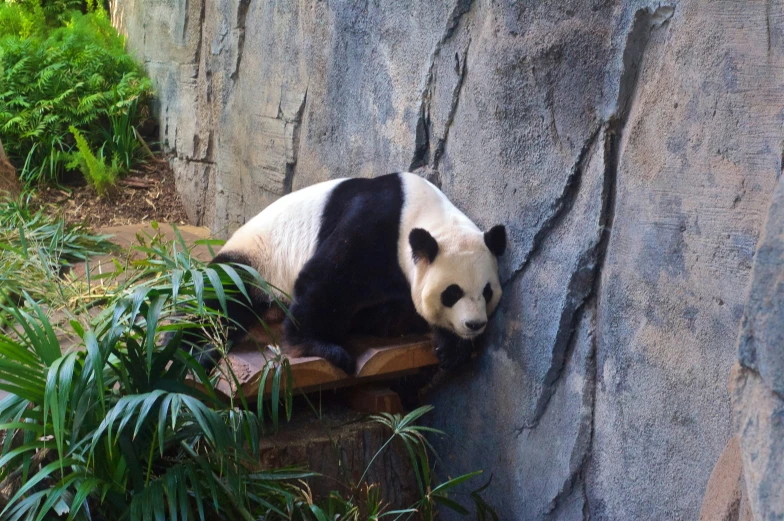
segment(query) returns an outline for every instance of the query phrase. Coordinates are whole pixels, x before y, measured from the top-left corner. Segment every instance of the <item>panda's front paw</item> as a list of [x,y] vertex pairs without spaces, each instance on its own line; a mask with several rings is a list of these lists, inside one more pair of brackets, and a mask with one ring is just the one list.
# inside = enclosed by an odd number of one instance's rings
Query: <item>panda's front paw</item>
[[302,356],[314,356],[323,358],[333,365],[344,371],[347,375],[354,375],[356,368],[356,360],[343,348],[335,344],[313,340],[305,343],[302,352]]
[[435,352],[439,362],[439,367],[443,370],[453,370],[465,364],[470,360],[473,349],[473,345],[472,341],[463,339],[454,334],[449,331],[441,329],[434,329],[434,340]]
[[466,364],[471,359],[472,349],[472,344],[468,341],[460,341],[449,349],[436,350],[436,354],[439,360],[439,368],[446,371],[450,371],[458,368]]
[[329,354],[325,354],[324,358],[331,363],[342,370],[348,375],[353,376],[356,371],[356,361],[346,350],[339,346],[335,345],[329,345]]

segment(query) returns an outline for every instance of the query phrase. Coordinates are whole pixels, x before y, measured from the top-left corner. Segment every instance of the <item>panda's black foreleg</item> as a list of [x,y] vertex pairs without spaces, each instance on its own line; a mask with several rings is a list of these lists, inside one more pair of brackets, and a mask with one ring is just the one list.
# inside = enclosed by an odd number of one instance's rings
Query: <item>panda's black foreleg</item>
[[473,340],[464,339],[450,331],[442,328],[435,327],[433,330],[433,339],[436,355],[439,361],[439,368],[446,370],[453,370],[465,364],[470,360],[473,350]]
[[349,326],[348,322],[344,316],[325,306],[316,299],[311,299],[303,295],[294,302],[289,309],[293,322],[289,316],[284,320],[284,334],[288,344],[299,347],[301,356],[313,356],[323,358],[352,376],[356,369],[356,360],[338,343],[344,338]]
[[344,348],[339,345],[315,339],[307,339],[300,343],[302,350],[302,356],[308,356],[321,357],[342,370],[349,375],[353,375],[356,370],[356,360]]

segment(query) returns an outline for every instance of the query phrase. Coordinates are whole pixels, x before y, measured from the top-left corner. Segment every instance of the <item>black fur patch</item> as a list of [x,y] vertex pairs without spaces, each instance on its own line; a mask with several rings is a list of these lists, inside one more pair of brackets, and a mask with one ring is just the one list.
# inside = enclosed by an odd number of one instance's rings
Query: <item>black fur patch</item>
[[[383,316],[398,312],[409,315],[412,306],[409,283],[399,266],[397,252],[401,214],[404,198],[401,178],[396,173],[372,179],[349,179],[338,184],[328,198],[323,214],[316,251],[299,274],[294,286],[294,301],[290,309],[297,325],[287,318],[283,325],[288,341],[302,346],[304,355],[322,356],[351,375],[355,371],[356,362],[340,345],[363,315],[383,329],[391,323],[400,323],[396,317]],[[384,306],[395,302],[403,302],[403,305]]]
[[504,225],[496,225],[484,234],[484,241],[488,248],[495,256],[499,256],[503,255],[506,249],[506,233]]
[[456,304],[464,295],[464,291],[459,286],[455,284],[451,284],[442,292],[441,297],[441,302],[445,307],[450,308]]
[[417,313],[411,298],[392,301],[377,306],[364,309],[354,316],[350,328],[350,333],[374,335],[384,337],[396,337],[408,334],[417,333],[421,334],[429,332],[430,328],[426,321]]
[[415,263],[420,259],[427,259],[431,264],[435,259],[439,250],[438,244],[431,234],[424,229],[414,228],[409,234],[409,243],[412,249],[413,259]]
[[488,282],[485,287],[483,291],[483,296],[488,303],[490,302],[493,296],[493,291],[489,282]]

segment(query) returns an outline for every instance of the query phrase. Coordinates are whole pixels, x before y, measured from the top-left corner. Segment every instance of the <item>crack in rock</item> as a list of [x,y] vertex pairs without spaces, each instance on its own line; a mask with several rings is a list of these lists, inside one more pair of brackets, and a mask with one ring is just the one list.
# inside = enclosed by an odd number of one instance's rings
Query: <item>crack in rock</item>
[[[195,69],[193,78],[198,78],[201,62],[201,57],[203,38],[203,32],[206,15],[206,0],[201,0],[200,6],[199,23],[199,30],[196,49],[195,52]],[[185,27],[187,30],[187,1],[186,4],[186,22]]]
[[250,6],[251,0],[240,0],[239,3],[237,12],[236,27],[238,29],[237,44],[237,54],[234,69],[230,75],[230,79],[236,82],[239,76],[240,67],[244,52],[245,37],[246,29],[246,20],[248,11]]
[[[408,171],[412,171],[428,165],[430,161],[431,146],[430,125],[430,105],[434,88],[435,66],[437,61],[440,56],[442,47],[454,34],[462,17],[470,11],[474,0],[457,0],[448,19],[444,32],[435,46],[428,63],[428,69],[421,94],[418,111],[419,111],[415,133],[414,151]],[[457,90],[458,95],[464,78],[461,74]],[[465,72],[465,55],[463,61],[463,72]]]
[[[666,24],[674,14],[674,6],[662,6],[654,11],[643,9],[636,11],[623,53],[623,67],[620,80],[615,114],[602,126],[604,130],[602,206],[598,225],[599,239],[581,259],[570,279],[565,305],[560,320],[550,367],[545,377],[544,389],[537,403],[533,419],[518,430],[518,434],[536,427],[546,411],[574,348],[577,328],[588,305],[598,310],[601,294],[601,281],[615,215],[618,173],[623,135],[638,88],[640,71],[646,48],[653,30]],[[598,372],[598,340],[595,333],[591,340],[591,365],[593,369],[590,385],[590,396],[584,396],[584,404],[590,402],[591,419],[588,423],[588,439],[585,445],[578,443],[575,448],[583,451],[580,462],[569,474],[557,495],[552,499],[546,516],[555,519],[560,508],[578,487],[584,499],[583,518],[590,519],[590,506],[587,491],[587,469],[591,459],[595,425],[595,403]],[[526,270],[531,261],[538,253],[545,236],[560,223],[564,215],[570,211],[580,187],[582,173],[598,132],[588,140],[589,146],[584,147],[560,198],[554,204],[550,216],[535,236],[529,255],[506,282],[510,281]],[[585,435],[583,426],[578,434],[578,438]],[[578,452],[572,451],[572,461]],[[598,331],[594,322],[593,331]]]
[[430,119],[429,112],[432,76],[432,66],[426,81],[426,87],[423,91],[421,97],[415,134],[414,153],[408,170],[413,171],[428,164],[429,160],[430,138]]
[[467,61],[468,53],[471,43],[471,39],[469,39],[461,59],[457,53],[455,54],[456,64],[456,71],[458,75],[457,83],[453,89],[450,106],[445,125],[443,138],[437,138],[436,147],[433,156],[432,169],[437,171],[440,160],[445,150],[446,143],[458,106],[459,100],[467,70]]
[[545,519],[558,519],[560,511],[575,490],[579,490],[584,499],[583,506],[583,519],[590,519],[584,515],[587,502],[587,496],[585,490],[585,470],[590,459],[590,449],[592,445],[595,413],[595,395],[597,374],[596,351],[597,344],[595,337],[596,299],[594,295],[586,305],[586,309],[591,308],[590,347],[586,360],[586,381],[583,387],[583,409],[590,411],[589,418],[584,418],[576,437],[576,442],[570,456],[570,472],[557,494],[551,501],[545,513]]
[[473,0],[457,0],[457,1],[447,22],[446,28],[439,43],[441,45],[451,38],[458,26],[460,21],[465,14],[469,12],[472,6]]
[[[535,428],[544,415],[557,388],[557,384],[563,375],[567,360],[572,354],[577,337],[577,327],[582,319],[584,307],[593,292],[599,269],[600,251],[602,232],[600,231],[597,238],[583,253],[570,277],[556,334],[551,351],[550,365],[544,377],[542,392],[537,401],[533,418],[517,429],[518,436],[527,430]],[[560,212],[559,221],[567,214],[573,205],[582,183],[583,171],[590,161],[594,147],[590,147],[580,162],[580,168],[575,170],[573,184],[569,189],[569,198],[560,199],[565,202]],[[602,193],[602,207],[599,220],[599,230],[602,230],[602,222],[607,206],[607,195]],[[553,229],[557,224],[553,223],[547,230]]]
[[286,163],[286,171],[283,185],[284,193],[291,193],[293,189],[293,180],[295,176],[301,141],[300,138],[301,124],[307,100],[308,87],[306,87],[301,102],[294,115],[290,120],[285,118],[285,114],[279,105],[279,111],[282,117],[286,122],[286,129],[291,128],[291,141],[290,146],[291,152]]
[[637,11],[634,16],[631,29],[628,33],[622,59],[623,68],[620,81],[615,114],[615,119],[619,120],[621,126],[625,125],[636,93],[643,56],[653,30],[668,23],[674,13],[674,6],[667,5],[658,7],[654,12],[649,8],[644,8]]
[[[596,407],[596,394],[598,379],[598,356],[597,321],[598,313],[594,312],[592,329],[594,333],[591,337],[590,351],[589,355],[591,362],[590,368],[592,372],[590,383],[590,396],[584,397],[584,401],[589,400],[591,405],[590,410],[589,428],[587,446],[579,469],[580,477],[580,492],[583,498],[583,508],[582,510],[583,520],[590,520],[591,516],[590,501],[587,489],[587,475],[592,456],[592,450],[595,433]],[[597,287],[593,294],[593,308],[598,311],[599,295],[599,288]],[[600,284],[600,277],[596,282],[597,286]]]
[[557,227],[572,207],[579,191],[582,181],[583,172],[590,157],[590,153],[604,125],[599,124],[586,141],[563,188],[561,195],[551,204],[549,214],[544,223],[535,234],[529,252],[518,267],[502,282],[502,286],[506,286],[526,271],[531,262],[538,254],[545,239],[553,229]]
[[[605,206],[602,211],[600,225],[602,229],[602,235],[598,248],[597,269],[591,296],[597,310],[601,302],[602,276],[607,257],[615,216],[617,197],[617,184],[623,135],[639,85],[639,73],[651,33],[654,29],[665,26],[674,15],[674,6],[667,5],[658,7],[653,13],[650,9],[637,11],[628,39],[623,58],[624,67],[621,78],[617,104],[618,116],[611,124],[605,140],[605,169],[603,195]],[[592,456],[592,450],[595,431],[596,412],[595,408],[598,377],[598,329],[594,323],[595,333],[592,338],[593,375],[590,400],[591,404],[590,434],[586,452],[580,469],[581,493],[584,499],[583,508],[583,519],[591,519],[590,499],[587,491],[588,481],[587,473]],[[599,314],[594,314],[595,322]]]
[[183,21],[182,32],[180,37],[182,41],[186,41],[187,32],[189,20],[190,18],[189,14],[189,10],[190,0],[185,0],[184,5],[184,14]]

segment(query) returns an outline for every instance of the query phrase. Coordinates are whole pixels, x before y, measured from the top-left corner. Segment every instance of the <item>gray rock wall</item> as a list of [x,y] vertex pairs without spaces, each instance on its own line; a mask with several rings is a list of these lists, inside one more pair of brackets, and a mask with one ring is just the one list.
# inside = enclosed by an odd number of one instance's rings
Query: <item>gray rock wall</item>
[[768,215],[764,234],[756,256],[749,299],[742,323],[739,339],[739,362],[733,372],[732,391],[735,426],[739,435],[746,489],[755,519],[768,521],[784,519],[784,179],[782,179],[775,193]]
[[190,219],[225,235],[283,194],[324,179],[414,169],[435,182],[482,227],[505,222],[512,242],[501,266],[505,292],[485,349],[471,370],[437,382],[430,396],[437,410],[432,423],[451,434],[439,447],[450,474],[482,468],[494,477],[489,497],[506,519],[696,520],[710,472],[731,435],[730,399],[727,384],[757,240],[781,167],[784,134],[782,64],[784,9],[779,1],[507,0],[361,1],[127,0],[114,3],[112,17],[157,84],[162,143],[170,154]]

